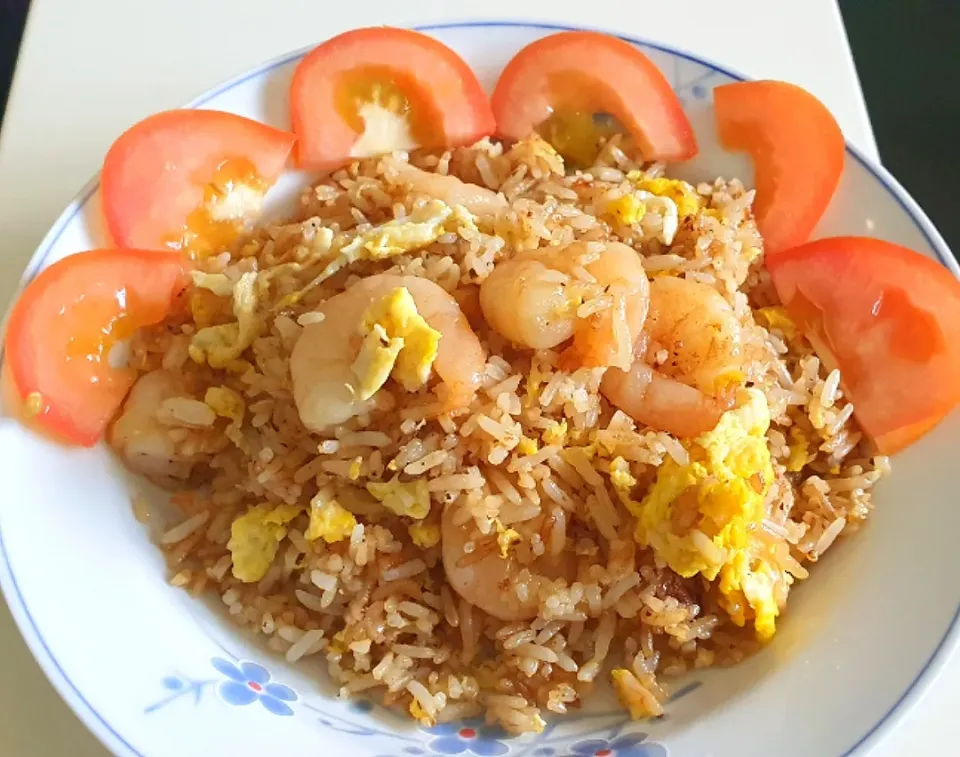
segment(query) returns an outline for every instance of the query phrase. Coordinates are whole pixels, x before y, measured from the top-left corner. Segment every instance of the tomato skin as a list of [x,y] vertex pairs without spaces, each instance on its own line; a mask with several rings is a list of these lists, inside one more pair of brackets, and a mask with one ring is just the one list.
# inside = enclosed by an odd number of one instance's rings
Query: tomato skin
[[843,387],[854,406],[857,421],[883,454],[892,454],[914,442],[943,419],[960,401],[960,283],[948,269],[916,252],[881,240],[857,237],[838,237],[811,242],[770,257],[767,263],[775,287],[788,312],[808,336],[827,367],[840,367]]
[[491,101],[499,136],[513,140],[525,139],[553,113],[556,93],[551,90],[551,78],[576,72],[581,81],[589,81],[589,99],[602,103],[605,110],[615,116],[636,140],[647,160],[684,161],[696,155],[698,149],[693,129],[669,83],[652,61],[632,44],[609,35],[586,31],[571,31],[549,35],[524,47],[506,66],[497,83]]
[[829,110],[813,95],[794,85],[777,81],[749,81],[721,85],[714,90],[714,106],[720,140],[728,149],[750,153],[755,167],[756,200],[754,206],[758,227],[764,239],[767,253],[773,254],[805,242],[822,216],[838,186],[844,163],[845,143],[841,130]]
[[117,247],[141,249],[170,249],[172,239],[179,237],[190,213],[203,204],[206,186],[212,181],[219,167],[229,160],[243,159],[251,164],[261,182],[267,186],[273,183],[284,168],[295,141],[294,135],[234,114],[211,110],[184,109],[157,113],[135,124],[115,141],[105,157],[101,178],[102,207],[108,231]]
[[[23,291],[12,308],[6,331],[6,377],[20,405],[11,410],[63,441],[90,447],[98,440],[136,378],[134,369],[111,367],[109,349],[136,329],[161,321],[169,312],[174,299],[186,284],[184,263],[179,253],[145,250],[100,249],[71,255],[44,269]],[[25,403],[34,394],[33,410],[26,414]]]
[[305,56],[295,70],[290,89],[291,124],[298,139],[296,158],[299,167],[314,170],[332,170],[349,161],[350,149],[360,136],[336,110],[336,90],[341,76],[361,67],[377,67],[394,72],[413,92],[414,99],[429,112],[444,140],[444,145],[423,145],[431,147],[468,145],[494,133],[495,126],[487,97],[472,70],[455,52],[434,38],[412,30],[388,27],[373,27],[352,30],[327,40]]

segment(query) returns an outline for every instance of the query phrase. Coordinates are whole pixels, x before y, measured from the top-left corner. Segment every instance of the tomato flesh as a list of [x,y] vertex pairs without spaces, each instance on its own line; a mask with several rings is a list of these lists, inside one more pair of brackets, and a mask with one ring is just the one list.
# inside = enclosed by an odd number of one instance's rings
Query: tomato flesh
[[781,300],[827,365],[839,367],[844,390],[852,402],[857,420],[881,452],[891,454],[912,443],[943,419],[960,400],[960,282],[944,267],[912,250],[879,240],[855,237],[821,239],[769,257],[768,268]]
[[136,378],[136,372],[119,361],[122,344],[137,329],[161,321],[169,312],[174,298],[184,285],[184,266],[180,253],[136,250],[104,249],[74,254],[43,270],[23,291],[12,309],[6,332],[6,371],[19,407],[12,408],[17,414],[61,439],[88,447],[98,440]]
[[258,211],[258,201],[283,170],[296,138],[291,134],[230,113],[186,109],[155,114],[133,126],[113,143],[105,158],[101,180],[102,204],[107,227],[117,246],[141,249],[185,249],[199,256],[220,251],[240,234],[246,214]]
[[748,81],[719,86],[714,91],[715,112],[720,140],[728,149],[748,152],[754,162],[756,193],[754,212],[768,254],[795,246],[806,241],[826,209],[838,185],[843,168],[845,145],[841,130],[829,110],[814,96],[797,86],[780,81]]
[[455,52],[431,37],[411,30],[379,27],[350,31],[326,41],[305,56],[296,68],[290,90],[291,122],[298,138],[297,159],[299,167],[327,171],[340,166],[357,156],[352,149],[372,126],[363,118],[363,106],[372,104],[386,111],[408,127],[414,145],[393,145],[386,134],[378,152],[419,147],[451,147],[467,145],[493,133],[494,122],[486,96],[471,69]]
[[[507,64],[498,81],[491,100],[499,136],[515,140],[524,139],[536,130],[550,132],[558,119],[580,125],[579,113],[609,115],[631,134],[647,160],[686,160],[697,154],[697,145],[692,127],[667,80],[651,60],[633,45],[615,37],[595,32],[573,31],[547,36],[526,46]],[[603,138],[603,125],[598,125],[597,133],[588,133],[585,139]],[[583,154],[583,145],[577,144],[577,152]]]

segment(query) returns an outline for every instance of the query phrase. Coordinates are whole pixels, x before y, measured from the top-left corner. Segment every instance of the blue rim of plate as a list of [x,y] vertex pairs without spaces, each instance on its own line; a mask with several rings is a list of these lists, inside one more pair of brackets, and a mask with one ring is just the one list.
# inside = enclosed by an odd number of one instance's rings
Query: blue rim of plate
[[[120,745],[133,757],[144,757],[87,700],[68,676],[46,643],[21,593],[0,531],[0,552],[5,570],[0,580],[6,600],[25,640],[38,662],[46,658],[59,676],[59,680],[48,674],[48,665],[40,664],[59,693],[86,726],[110,749]],[[887,727],[911,709],[942,667],[942,663],[960,640],[960,606],[958,606],[945,633],[913,680],[882,718],[842,754],[846,757],[879,741]],[[876,166],[847,141],[846,151],[881,184],[913,222],[942,264],[960,278],[960,264],[949,254],[947,245],[920,207],[885,169]],[[21,288],[30,282],[43,267],[51,249],[65,229],[85,206],[99,186],[99,173],[73,199],[41,242],[26,269],[20,283]],[[221,94],[301,57],[314,46],[309,46],[273,59],[224,82],[187,103],[185,108],[198,108]],[[533,29],[543,31],[566,31],[590,28],[522,20],[510,21],[488,20],[416,25],[411,28],[426,32],[454,29],[507,27]],[[736,80],[747,80],[748,77],[688,52],[642,39],[596,28],[630,43],[667,53],[695,63]],[[0,366],[4,354],[0,347]]]

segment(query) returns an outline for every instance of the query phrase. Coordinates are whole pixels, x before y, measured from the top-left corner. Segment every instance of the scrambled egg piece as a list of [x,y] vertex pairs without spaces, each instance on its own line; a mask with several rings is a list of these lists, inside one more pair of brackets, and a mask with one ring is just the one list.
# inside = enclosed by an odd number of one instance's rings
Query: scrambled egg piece
[[220,273],[209,273],[201,271],[192,271],[190,275],[195,286],[201,289],[205,289],[221,297],[227,297],[232,296],[234,285],[226,274]]
[[497,517],[493,522],[497,532],[497,542],[499,547],[501,558],[506,559],[509,553],[511,546],[521,540],[520,534],[514,529],[505,527]]
[[408,709],[412,717],[425,727],[432,727],[436,725],[436,718],[428,714],[420,705],[416,698],[412,698]]
[[700,208],[701,201],[699,196],[691,185],[684,181],[665,178],[642,179],[639,171],[631,171],[627,176],[640,190],[648,192],[653,195],[670,199],[675,203],[680,218],[696,215]]
[[208,387],[204,397],[204,402],[219,416],[227,418],[236,423],[242,422],[245,412],[245,403],[243,397],[237,392],[226,387]]
[[246,451],[250,445],[242,432],[242,425],[246,409],[245,402],[242,396],[237,392],[227,387],[208,387],[203,400],[218,416],[227,418],[231,421],[224,431],[225,436],[239,448]]
[[627,193],[619,198],[608,203],[606,207],[606,213],[612,216],[620,223],[626,225],[630,225],[639,222],[645,214],[647,209],[645,203],[640,200],[636,194],[632,193]]
[[778,306],[771,306],[758,309],[755,313],[762,325],[769,329],[775,329],[780,331],[788,341],[792,341],[797,337],[798,331],[796,324],[789,316],[785,308]]
[[810,447],[810,441],[801,429],[796,426],[792,426],[789,431],[790,444],[789,445],[790,451],[788,459],[785,465],[786,470],[792,472],[798,472],[816,457],[816,452],[811,452]]
[[619,702],[629,712],[631,719],[636,720],[644,719],[661,714],[650,710],[647,700],[651,695],[647,693],[633,673],[625,668],[615,668],[610,674],[613,687]]
[[536,359],[532,362],[525,381],[525,395],[527,403],[532,403],[538,398],[540,385],[543,383],[544,375],[540,372]]
[[366,490],[389,510],[399,516],[409,517],[418,520],[423,520],[429,513],[431,504],[427,481],[424,477],[408,482],[400,482],[396,476],[391,482],[370,482],[366,484]]
[[521,455],[531,455],[537,453],[538,447],[536,440],[522,435],[516,449]]
[[262,324],[256,313],[258,299],[256,289],[257,273],[249,272],[242,275],[232,289],[234,315],[237,319],[235,322],[203,328],[197,331],[192,338],[188,349],[190,357],[196,362],[201,364],[205,362],[215,368],[226,368],[246,350],[260,334]]
[[276,556],[280,544],[287,532],[286,524],[302,512],[302,508],[295,505],[283,505],[273,508],[267,505],[259,505],[249,509],[245,514],[233,521],[231,528],[231,536],[227,546],[233,558],[233,576],[246,583],[259,581],[265,574]]
[[429,326],[424,318],[418,313],[414,299],[406,288],[398,287],[368,308],[361,322],[360,331],[364,338],[360,351],[352,366],[353,372],[357,379],[355,390],[359,399],[366,400],[373,396],[391,375],[408,391],[415,391],[425,384],[438,353],[441,334]]
[[348,478],[353,481],[358,480],[362,472],[363,457],[356,457],[351,463],[348,472]]
[[437,545],[441,538],[441,533],[439,525],[420,522],[412,523],[408,528],[408,532],[415,545],[425,549],[431,548]]
[[567,440],[568,430],[567,421],[565,420],[559,423],[555,421],[551,421],[547,428],[543,431],[541,436],[544,443],[548,445],[565,445]]
[[629,472],[629,465],[623,457],[619,456],[610,462],[609,469],[610,479],[618,493],[623,492],[628,493],[637,485],[637,479]]
[[450,206],[439,200],[430,200],[414,210],[405,218],[397,218],[368,230],[359,233],[339,250],[317,279],[321,281],[331,276],[343,267],[361,259],[380,260],[420,249],[433,243],[446,233],[463,228],[477,231],[474,216],[461,206]]
[[724,414],[715,428],[687,445],[691,460],[684,466],[668,458],[658,470],[657,479],[641,503],[631,508],[638,519],[636,539],[640,545],[652,547],[667,564],[684,578],[700,574],[711,581],[720,576],[721,603],[737,624],[743,625],[752,615],[759,640],[769,639],[775,632],[774,621],[779,612],[774,590],[776,582],[792,583],[791,577],[778,571],[766,557],[764,544],[752,536],[765,515],[765,498],[775,477],[765,436],[771,420],[763,393],[753,388],[741,391],[739,407]]
[[355,516],[334,500],[315,501],[311,504],[309,525],[304,537],[309,541],[314,541],[321,538],[329,544],[349,538],[357,523]]

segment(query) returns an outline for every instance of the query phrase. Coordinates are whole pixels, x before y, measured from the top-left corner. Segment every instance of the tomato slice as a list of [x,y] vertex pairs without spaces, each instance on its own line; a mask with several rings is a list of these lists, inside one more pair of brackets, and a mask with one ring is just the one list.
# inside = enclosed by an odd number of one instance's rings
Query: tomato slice
[[116,140],[105,157],[101,180],[102,203],[107,226],[116,246],[143,249],[189,249],[200,254],[210,253],[230,243],[239,234],[245,215],[259,210],[259,200],[283,170],[295,140],[295,136],[238,115],[217,111],[185,109],[158,113],[134,125]]
[[908,446],[943,419],[960,400],[960,283],[946,268],[912,250],[873,238],[843,237],[814,241],[768,258],[768,268],[781,299],[828,367],[840,367],[843,386],[852,402],[859,423],[881,452],[889,454]]
[[841,130],[829,110],[815,97],[800,87],[780,81],[751,81],[721,85],[714,90],[714,106],[720,140],[728,149],[748,152],[754,162],[756,194],[754,209],[759,230],[764,238],[767,254],[795,246],[806,241],[826,209],[838,185],[843,168],[845,145]]
[[334,169],[352,159],[403,149],[467,145],[493,133],[494,123],[487,98],[471,69],[455,52],[431,37],[411,30],[385,27],[352,30],[324,42],[303,58],[294,74],[290,91],[291,120],[298,139],[297,162],[303,168],[322,170]]
[[565,142],[594,138],[598,135],[582,128],[580,115],[610,114],[634,137],[645,159],[683,161],[697,154],[695,135],[679,101],[665,77],[650,59],[633,45],[615,37],[595,32],[571,31],[547,36],[526,46],[507,64],[496,86],[491,102],[500,137],[517,140],[525,138],[548,122],[559,129],[558,137]]
[[20,406],[18,415],[63,440],[88,447],[95,444],[135,380],[136,371],[123,365],[115,366],[124,341],[135,329],[159,322],[168,314],[173,300],[185,284],[183,257],[177,252],[102,249],[70,255],[42,271],[23,291],[11,311],[6,333],[6,371]]

